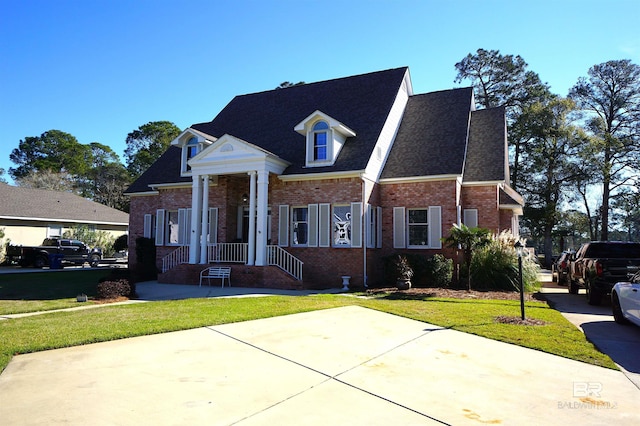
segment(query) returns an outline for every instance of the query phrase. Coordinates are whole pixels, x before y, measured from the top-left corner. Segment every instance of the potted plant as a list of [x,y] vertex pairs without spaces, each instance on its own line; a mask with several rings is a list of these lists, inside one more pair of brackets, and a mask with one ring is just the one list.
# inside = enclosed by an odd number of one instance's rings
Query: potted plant
[[397,255],[395,260],[396,280],[396,287],[400,290],[406,290],[411,288],[411,279],[414,274],[414,272],[407,259],[405,255]]

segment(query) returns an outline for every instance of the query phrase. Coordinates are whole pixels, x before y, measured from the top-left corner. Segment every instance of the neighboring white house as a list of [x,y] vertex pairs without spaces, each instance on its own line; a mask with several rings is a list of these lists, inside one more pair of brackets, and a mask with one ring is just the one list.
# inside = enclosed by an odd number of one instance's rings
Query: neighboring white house
[[11,186],[0,182],[0,228],[5,232],[4,242],[10,241],[13,245],[39,245],[45,238],[54,237],[62,237],[64,232],[80,225],[85,225],[92,229],[99,231],[105,231],[116,237],[128,233],[129,214],[81,197],[71,193]]

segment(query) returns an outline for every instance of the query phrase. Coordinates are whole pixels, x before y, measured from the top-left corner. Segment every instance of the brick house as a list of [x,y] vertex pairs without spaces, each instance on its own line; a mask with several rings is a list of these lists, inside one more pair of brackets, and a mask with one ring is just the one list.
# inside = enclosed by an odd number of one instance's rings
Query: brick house
[[349,276],[354,286],[382,284],[381,266],[383,257],[399,252],[412,252],[430,256],[443,250],[441,241],[455,222],[488,228],[497,233],[509,229],[518,234],[518,216],[522,214],[523,198],[509,187],[509,176],[505,113],[503,108],[475,110],[472,87],[414,95],[409,70],[405,67],[235,97],[211,122],[195,124],[183,131],[172,143],[171,147],[125,192],[130,196],[130,262],[135,262],[135,240],[139,237],[155,238],[160,282],[195,283],[199,273],[207,264],[219,262],[233,264],[232,281],[234,285],[293,288],[342,286],[342,276]]

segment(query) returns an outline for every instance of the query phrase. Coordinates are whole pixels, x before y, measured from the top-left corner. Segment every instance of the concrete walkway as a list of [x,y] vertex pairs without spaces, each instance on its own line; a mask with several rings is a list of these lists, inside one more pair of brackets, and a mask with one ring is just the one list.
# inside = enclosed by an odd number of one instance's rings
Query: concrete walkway
[[186,424],[226,425],[315,425],[338,424],[360,425],[421,424],[523,424],[640,425],[640,415],[636,403],[640,392],[622,373],[360,307],[345,307],[320,311],[135,338],[16,356],[0,376],[0,417],[2,425],[89,424],[95,425]]

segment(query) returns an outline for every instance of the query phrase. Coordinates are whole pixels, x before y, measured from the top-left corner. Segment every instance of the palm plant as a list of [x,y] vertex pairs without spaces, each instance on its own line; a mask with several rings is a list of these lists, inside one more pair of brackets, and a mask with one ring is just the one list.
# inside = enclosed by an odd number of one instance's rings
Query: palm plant
[[471,289],[471,265],[474,250],[484,246],[491,241],[491,231],[487,229],[478,227],[470,228],[463,224],[454,224],[450,231],[449,236],[442,240],[449,247],[458,250],[462,250],[464,262],[467,269],[467,287],[470,292]]

